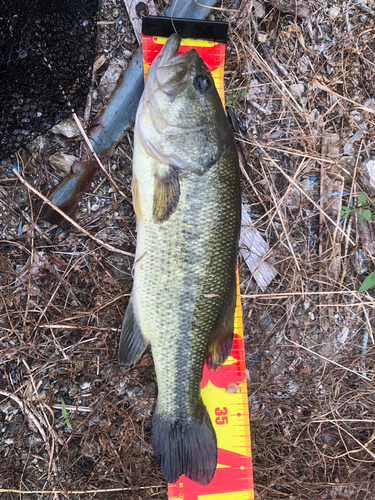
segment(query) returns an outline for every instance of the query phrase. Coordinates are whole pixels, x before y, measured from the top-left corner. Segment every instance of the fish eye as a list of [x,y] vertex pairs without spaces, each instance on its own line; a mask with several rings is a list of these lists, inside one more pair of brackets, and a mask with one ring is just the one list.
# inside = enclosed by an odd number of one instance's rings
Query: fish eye
[[203,92],[207,91],[210,87],[210,82],[209,78],[203,75],[197,75],[194,80],[194,85],[197,90],[201,92]]

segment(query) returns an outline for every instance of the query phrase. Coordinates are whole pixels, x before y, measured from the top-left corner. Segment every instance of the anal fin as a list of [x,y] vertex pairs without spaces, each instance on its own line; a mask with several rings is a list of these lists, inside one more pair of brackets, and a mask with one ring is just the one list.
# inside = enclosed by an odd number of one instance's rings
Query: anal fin
[[178,204],[180,193],[180,189],[178,173],[174,167],[169,166],[168,170],[161,175],[155,173],[153,208],[153,216],[154,222],[159,223],[168,220],[168,219],[176,209]]
[[133,301],[133,297],[131,296],[126,310],[122,328],[119,346],[119,363],[126,366],[132,365],[138,362],[147,346],[148,342],[143,336],[140,328],[134,314]]
[[224,306],[224,310],[226,309],[225,317],[221,325],[212,333],[207,345],[207,349],[206,362],[209,369],[214,370],[225,362],[231,351],[232,347],[234,332],[234,319],[237,296],[237,291],[236,277],[235,273],[229,288]]

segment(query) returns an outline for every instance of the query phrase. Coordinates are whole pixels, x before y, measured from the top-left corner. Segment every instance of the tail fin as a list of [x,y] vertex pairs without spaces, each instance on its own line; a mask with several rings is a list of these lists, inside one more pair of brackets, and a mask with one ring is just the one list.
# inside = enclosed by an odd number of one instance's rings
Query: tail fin
[[160,416],[155,412],[153,419],[152,436],[152,440],[154,449],[159,461],[163,475],[168,482],[173,483],[183,474],[192,480],[200,484],[205,485],[211,481],[215,471],[217,462],[217,444],[216,435],[209,416],[202,401],[202,418],[190,417],[178,421]]

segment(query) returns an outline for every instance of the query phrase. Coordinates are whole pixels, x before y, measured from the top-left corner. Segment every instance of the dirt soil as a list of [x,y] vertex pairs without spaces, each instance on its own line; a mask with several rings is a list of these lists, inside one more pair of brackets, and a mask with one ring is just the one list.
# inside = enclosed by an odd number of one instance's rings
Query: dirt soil
[[[359,286],[374,271],[375,169],[375,1],[347,2],[266,0],[219,3],[209,18],[230,22],[225,71],[226,103],[238,141],[241,163],[243,204],[271,250],[264,258],[273,262],[279,273],[264,292],[259,288],[240,254],[239,265],[243,312],[256,500],[375,499],[375,485],[374,288],[358,293]],[[158,388],[149,349],[135,368],[120,368],[116,359],[120,327],[132,285],[132,257],[105,249],[73,226],[65,228],[45,222],[34,208],[37,198],[10,171],[10,163],[18,160],[23,178],[41,193],[54,185],[67,173],[66,157],[59,168],[54,158],[58,152],[81,157],[82,137],[69,138],[52,130],[0,164],[0,499],[78,498],[167,499],[167,488],[151,445],[151,421]],[[118,192],[105,174],[97,175],[74,216],[79,225],[92,235],[128,253],[134,253],[136,239],[134,211],[130,201],[132,134],[131,129],[106,166],[108,176],[121,188]],[[98,51],[106,59],[97,72],[92,89],[91,120],[106,102],[120,75],[137,49],[137,43],[123,2],[107,0],[101,6]],[[20,494],[15,490],[62,490],[51,494]]]

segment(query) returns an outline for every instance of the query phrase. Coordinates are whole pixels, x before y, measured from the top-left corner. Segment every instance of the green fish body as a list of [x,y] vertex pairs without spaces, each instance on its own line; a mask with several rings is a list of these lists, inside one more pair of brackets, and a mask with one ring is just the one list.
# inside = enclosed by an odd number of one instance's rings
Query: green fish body
[[133,195],[137,221],[137,245],[134,269],[134,287],[125,315],[119,349],[119,362],[130,366],[138,361],[147,345],[151,344],[158,384],[158,397],[153,419],[152,442],[167,482],[175,482],[182,473],[200,484],[209,484],[216,468],[217,454],[216,436],[209,416],[200,396],[201,375],[205,359],[212,370],[223,363],[231,351],[236,293],[235,267],[241,214],[238,163],[234,139],[212,77],[203,61],[194,49],[177,56],[181,38],[172,34],[150,68],[142,98],[137,113],[135,128],[133,168]]

